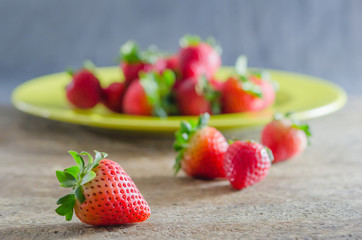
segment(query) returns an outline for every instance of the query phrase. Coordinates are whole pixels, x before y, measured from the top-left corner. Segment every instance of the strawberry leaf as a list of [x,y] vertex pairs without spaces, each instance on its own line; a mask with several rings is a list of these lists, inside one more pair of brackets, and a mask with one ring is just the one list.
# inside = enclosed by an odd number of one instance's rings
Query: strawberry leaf
[[96,177],[96,173],[92,171],[90,171],[86,173],[81,182],[81,185],[83,185],[88,182],[95,178]]
[[68,194],[58,199],[57,204],[60,205],[55,211],[56,211],[56,213],[62,216],[65,216],[67,221],[70,221],[72,218],[73,214],[73,210],[75,203],[75,195],[73,194]]
[[83,170],[84,166],[84,161],[83,159],[77,152],[73,151],[69,151],[69,152],[73,157],[77,164],[81,172]]
[[56,171],[56,176],[58,180],[61,184],[59,185],[62,187],[66,187],[66,188],[70,187],[74,187],[77,181],[77,180],[74,176],[67,172],[61,171]]
[[78,166],[74,166],[70,167],[64,170],[66,172],[70,174],[75,178],[77,179],[79,178],[80,170]]
[[95,64],[91,61],[89,60],[85,60],[83,63],[83,68],[93,73],[95,72],[96,68]]
[[261,87],[254,83],[248,80],[249,81],[246,81],[242,82],[242,89],[246,92],[256,97],[261,98],[263,97],[263,95]]
[[137,63],[142,61],[141,58],[139,50],[139,47],[136,42],[132,41],[128,41],[128,42],[121,46],[120,50],[121,60],[125,62],[131,64]]
[[83,189],[82,185],[80,185],[76,187],[74,193],[76,198],[78,199],[80,203],[83,203],[85,201],[85,197],[83,193]]
[[179,42],[181,47],[196,46],[201,42],[200,36],[187,34],[181,38]]

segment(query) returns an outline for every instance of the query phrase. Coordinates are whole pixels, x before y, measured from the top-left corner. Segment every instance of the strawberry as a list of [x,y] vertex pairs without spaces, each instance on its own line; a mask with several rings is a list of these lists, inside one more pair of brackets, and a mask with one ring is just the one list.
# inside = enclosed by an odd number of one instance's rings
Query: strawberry
[[99,80],[97,78],[90,70],[86,69],[82,69],[73,75],[73,72],[69,72],[73,78],[69,85],[67,85],[66,90],[66,96],[69,102],[76,107],[86,109],[94,107],[101,99],[102,95],[102,91]]
[[126,85],[128,85],[134,80],[138,78],[141,71],[148,72],[156,69],[157,70],[164,69],[166,64],[158,61],[158,60],[162,55],[158,50],[152,47],[145,51],[140,51],[139,47],[134,41],[129,41],[123,45],[120,49],[121,61],[121,66],[125,79]]
[[260,78],[264,76],[268,75],[263,72],[255,72],[255,73],[247,71],[246,60],[245,56],[240,56],[237,61],[236,65],[237,77],[231,77],[223,84],[221,96],[222,113],[233,113],[249,111],[258,111],[263,109],[273,103],[275,98],[275,94],[272,83],[268,80]]
[[176,99],[181,115],[199,115],[206,112],[212,114],[212,113],[216,114],[220,112],[219,99],[219,92],[215,90],[211,83],[203,77],[198,78],[200,79],[191,78],[181,81],[179,85],[175,91]]
[[125,90],[125,83],[123,82],[114,82],[104,89],[104,94],[103,103],[106,107],[112,111],[121,113],[122,111],[122,107],[123,97]]
[[290,119],[290,114],[286,114],[286,116],[278,115],[275,116],[273,121],[265,126],[262,132],[261,140],[264,145],[270,148],[273,153],[275,159],[273,163],[284,161],[299,155],[305,150],[308,144],[309,139],[311,135],[308,124],[303,125],[294,120]]
[[178,152],[174,166],[175,174],[182,168],[186,174],[192,177],[205,179],[222,178],[226,176],[223,167],[223,157],[228,147],[228,143],[222,134],[216,129],[212,127],[208,127],[207,125],[210,115],[206,113],[199,117],[198,123],[190,121],[190,122],[183,121],[180,128],[176,133],[176,139],[174,143],[174,149]]
[[234,141],[229,147],[224,157],[224,167],[226,175],[231,184],[233,188],[240,190],[247,187],[259,182],[265,178],[268,173],[271,166],[272,156],[271,152],[269,150],[259,143],[254,142],[250,141]]
[[180,41],[181,48],[179,52],[179,61],[180,71],[183,79],[192,78],[197,78],[205,75],[208,80],[216,73],[221,64],[221,60],[219,52],[218,54],[219,47],[214,45],[214,40],[210,39],[206,42],[202,42],[198,36],[194,36],[186,35]]
[[[73,189],[72,193],[62,197],[56,202],[60,206],[55,210],[60,216],[65,216],[67,221],[71,220],[74,212],[79,219],[86,224],[95,225],[115,225],[145,221],[150,215],[150,208],[132,180],[122,168],[120,165],[113,161],[105,158],[107,154],[95,151],[95,161],[89,153],[83,152],[79,154],[73,151],[69,151],[76,161],[77,165],[66,169],[63,171],[56,171],[56,175],[62,187],[71,188]],[[89,156],[89,160],[86,166],[81,155]]]
[[164,117],[175,112],[174,106],[172,98],[171,89],[174,83],[175,79],[174,73],[170,70],[166,70],[161,74],[156,72],[142,73],[140,74],[140,78],[131,83],[126,92],[124,96],[123,104],[123,108],[124,112],[128,114],[141,115],[156,115],[160,117]]

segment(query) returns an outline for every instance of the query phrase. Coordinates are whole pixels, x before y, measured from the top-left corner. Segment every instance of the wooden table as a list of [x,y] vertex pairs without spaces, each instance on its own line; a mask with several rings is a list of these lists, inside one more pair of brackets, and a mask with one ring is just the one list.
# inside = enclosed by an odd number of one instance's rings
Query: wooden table
[[[241,191],[232,190],[227,181],[206,181],[196,180],[183,176],[173,177],[172,167],[175,154],[172,149],[173,137],[163,136],[146,136],[104,131],[39,118],[24,114],[10,107],[1,107],[0,127],[0,239],[146,239],[235,239],[239,238],[252,239],[362,239],[362,97],[350,99],[346,107],[342,110],[329,116],[310,121],[314,135],[312,146],[300,157],[291,161],[273,165],[270,173],[264,181],[249,188]],[[68,189],[60,189],[54,171],[74,164],[67,150],[91,151],[95,149],[109,153],[110,158],[120,163],[132,178],[148,202],[152,210],[151,218],[144,223],[113,227],[96,227],[88,226],[75,219],[68,223],[54,212],[57,198],[66,193]],[[259,139],[260,129],[227,132],[228,136]]]

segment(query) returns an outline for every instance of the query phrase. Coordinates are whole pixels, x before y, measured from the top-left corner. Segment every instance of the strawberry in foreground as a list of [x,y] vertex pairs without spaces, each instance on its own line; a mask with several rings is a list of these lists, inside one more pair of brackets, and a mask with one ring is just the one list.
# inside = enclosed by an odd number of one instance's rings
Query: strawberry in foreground
[[69,102],[76,107],[84,109],[92,108],[101,101],[102,93],[102,89],[99,81],[93,73],[88,69],[84,68],[74,74],[72,72],[68,72],[72,75],[72,80],[68,86],[67,84],[66,91],[66,96]]
[[217,129],[207,126],[210,115],[206,113],[199,117],[198,122],[189,122],[183,121],[180,128],[175,135],[176,139],[174,143],[174,149],[178,152],[177,154],[176,161],[174,166],[175,174],[182,168],[186,174],[192,177],[205,179],[224,178],[225,174],[223,167],[223,157],[228,147],[227,141],[221,133]]
[[234,141],[229,147],[224,157],[224,166],[227,179],[229,180],[233,188],[240,190],[249,186],[253,185],[258,182],[264,179],[268,173],[271,166],[271,161],[273,160],[273,156],[269,149],[258,143],[251,141]]
[[175,91],[176,93],[176,99],[179,109],[180,115],[199,115],[206,112],[212,114],[216,114],[220,113],[219,92],[215,90],[212,84],[204,77],[200,77],[199,79],[191,78],[182,81]]
[[173,85],[175,81],[175,74],[170,70],[166,70],[161,74],[156,72],[142,73],[140,74],[140,78],[132,82],[126,91],[123,101],[123,107],[124,113],[128,114],[139,115],[155,115],[161,117],[165,117],[170,114],[174,113],[176,111],[173,102],[171,90]]
[[[56,175],[62,187],[72,188],[72,193],[61,197],[57,202],[59,206],[55,211],[60,215],[65,217],[67,221],[71,221],[73,214],[73,210],[78,218],[84,223],[92,225],[116,225],[128,223],[141,222],[149,218],[151,212],[147,203],[131,179],[123,169],[115,162],[105,158],[107,154],[95,151],[95,159],[92,158],[89,153],[83,152],[79,154],[73,151],[69,151],[76,161],[77,165],[66,169],[63,171],[56,171]],[[89,160],[86,166],[82,156],[88,156]]]
[[123,98],[125,91],[125,82],[115,82],[111,84],[106,88],[104,90],[103,104],[109,109],[112,111],[121,113],[122,111]]
[[270,148],[273,153],[275,159],[273,163],[284,161],[297,156],[303,152],[306,148],[308,144],[309,137],[311,137],[309,126],[300,124],[294,120],[290,119],[290,114],[286,114],[286,116],[280,115],[276,115],[273,121],[266,125],[263,130],[261,140],[264,145]]
[[235,113],[249,111],[258,111],[263,109],[269,106],[274,102],[275,98],[275,91],[272,84],[269,79],[263,78],[263,76],[269,76],[262,72],[255,72],[255,73],[247,71],[247,61],[245,56],[240,56],[237,61],[235,66],[238,76],[234,77],[235,76],[231,77],[223,84],[221,97],[222,113]]
[[198,36],[194,36],[186,35],[180,41],[181,48],[179,52],[179,63],[181,75],[183,79],[192,78],[192,77],[197,78],[205,75],[207,79],[211,79],[221,65],[221,60],[220,55],[218,52],[219,47],[215,45],[214,39],[209,39],[209,41],[203,42],[201,40]]

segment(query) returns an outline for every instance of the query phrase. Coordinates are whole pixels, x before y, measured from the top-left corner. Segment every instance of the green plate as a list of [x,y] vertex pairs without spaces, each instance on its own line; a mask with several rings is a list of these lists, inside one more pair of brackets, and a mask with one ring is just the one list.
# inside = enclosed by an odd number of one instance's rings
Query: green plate
[[[12,101],[15,107],[22,111],[38,116],[56,120],[95,127],[135,131],[149,131],[153,132],[160,131],[167,132],[176,130],[179,126],[181,120],[188,119],[193,119],[196,117],[176,116],[171,116],[165,119],[161,119],[157,117],[139,116],[135,116],[110,112],[103,105],[99,104],[93,109],[89,110],[81,110],[73,109],[68,103],[65,96],[65,86],[69,83],[70,79],[66,73],[57,73],[33,79],[17,87],[12,94]],[[280,88],[277,94],[276,103],[270,108],[256,113],[223,114],[212,116],[209,124],[219,129],[239,128],[266,124],[270,120],[275,112],[285,113],[291,111],[295,112],[295,117],[301,120],[309,119],[322,116],[333,112],[341,108],[346,102],[347,97],[343,89],[327,81],[308,76],[292,73],[273,70],[268,70],[271,74],[272,78],[279,83]],[[119,80],[122,74],[118,67],[105,67],[97,69],[97,74],[102,80],[102,85],[106,86],[110,82]],[[225,78],[233,70],[229,67],[222,67],[218,73],[220,78]]]

